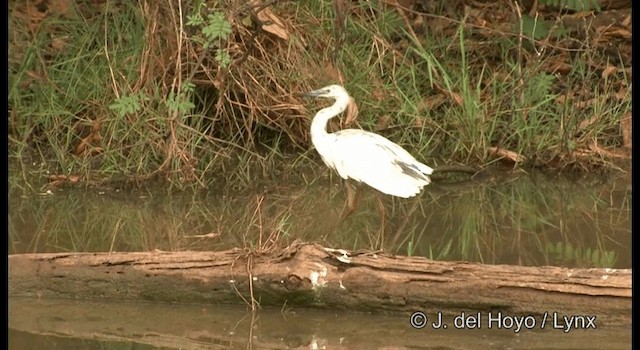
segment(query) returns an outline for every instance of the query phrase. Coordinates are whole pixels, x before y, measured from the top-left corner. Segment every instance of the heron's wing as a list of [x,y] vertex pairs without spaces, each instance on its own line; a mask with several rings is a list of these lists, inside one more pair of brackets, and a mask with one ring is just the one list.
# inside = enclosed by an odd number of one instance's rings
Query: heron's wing
[[334,138],[331,153],[325,155],[325,162],[330,157],[332,165],[343,178],[349,178],[366,183],[384,193],[404,197],[409,197],[419,192],[422,187],[430,183],[429,176],[433,170],[429,167],[419,162],[410,154],[400,146],[381,136],[367,131],[355,129],[347,129],[331,134]]
[[399,145],[380,135],[363,130],[355,129],[345,129],[332,134],[330,135],[335,135],[337,141],[342,140],[346,146],[357,147],[364,146],[368,148],[375,146],[379,147],[395,160],[415,168],[422,173],[428,175],[432,175],[433,169],[426,165],[418,161],[407,151]]

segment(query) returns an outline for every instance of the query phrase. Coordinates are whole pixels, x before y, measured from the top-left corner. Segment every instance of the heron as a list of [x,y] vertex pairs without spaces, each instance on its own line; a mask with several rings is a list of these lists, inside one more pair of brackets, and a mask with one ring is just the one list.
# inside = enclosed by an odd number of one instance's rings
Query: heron
[[[345,129],[332,133],[327,132],[328,121],[345,111],[350,101],[350,95],[341,85],[329,85],[322,88],[303,94],[308,97],[334,99],[334,104],[318,111],[312,121],[310,130],[312,142],[323,161],[328,167],[336,171],[341,178],[354,180],[359,183],[364,183],[382,193],[402,198],[408,198],[416,195],[431,182],[430,176],[433,172],[432,168],[418,161],[407,151],[399,145],[380,135],[360,129]],[[341,221],[355,210],[355,205],[349,204],[349,211],[343,213]],[[378,196],[379,203],[384,220],[384,209]]]

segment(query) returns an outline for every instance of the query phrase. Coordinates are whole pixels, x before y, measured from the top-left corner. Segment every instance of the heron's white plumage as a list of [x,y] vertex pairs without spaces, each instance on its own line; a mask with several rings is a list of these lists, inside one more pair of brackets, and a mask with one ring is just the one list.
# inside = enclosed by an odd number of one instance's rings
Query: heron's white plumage
[[338,85],[332,85],[316,90],[307,94],[308,96],[330,98],[336,99],[332,106],[320,110],[313,119],[311,127],[311,136],[313,144],[327,166],[336,170],[341,177],[345,179],[350,178],[357,181],[365,183],[383,193],[404,198],[412,197],[419,193],[423,187],[429,184],[433,169],[426,165],[417,161],[411,154],[398,145],[380,135],[359,129],[347,129],[332,133],[327,133],[326,129],[327,121],[345,111],[349,102],[349,96],[346,90]]

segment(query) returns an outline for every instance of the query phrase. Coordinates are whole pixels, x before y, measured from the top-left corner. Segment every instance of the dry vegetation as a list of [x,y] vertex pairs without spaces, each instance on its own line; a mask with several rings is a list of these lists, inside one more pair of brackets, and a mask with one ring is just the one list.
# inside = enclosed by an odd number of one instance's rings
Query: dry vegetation
[[631,146],[630,96],[631,62],[630,7],[612,2],[602,3],[599,10],[561,10],[542,1],[530,4],[513,1],[315,1],[136,1],[15,1],[10,6],[10,154],[23,172],[34,172],[55,184],[166,179],[172,184],[229,185],[244,187],[262,177],[282,178],[282,168],[318,160],[309,150],[308,128],[313,108],[297,94],[335,81],[346,85],[359,103],[359,126],[379,132],[417,152],[420,159],[436,165],[456,163],[485,166],[498,163],[516,167],[564,168],[570,166],[585,170],[629,167]]

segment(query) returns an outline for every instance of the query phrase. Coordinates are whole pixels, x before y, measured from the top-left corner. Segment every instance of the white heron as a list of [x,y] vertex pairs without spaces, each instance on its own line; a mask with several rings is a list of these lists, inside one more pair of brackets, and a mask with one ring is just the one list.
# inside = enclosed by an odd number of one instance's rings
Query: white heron
[[[312,142],[326,165],[336,171],[344,179],[352,179],[358,182],[363,182],[381,192],[390,195],[403,198],[413,197],[431,182],[430,175],[434,172],[432,168],[418,161],[407,151],[395,143],[380,135],[360,129],[345,129],[329,134],[326,129],[328,121],[345,111],[350,101],[350,97],[347,91],[340,85],[330,85],[304,94],[310,97],[335,99],[334,104],[317,112],[312,122],[310,131]],[[351,212],[356,208],[351,207]]]

